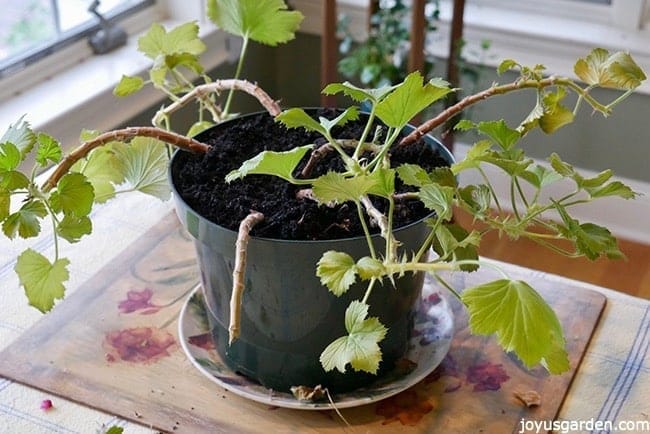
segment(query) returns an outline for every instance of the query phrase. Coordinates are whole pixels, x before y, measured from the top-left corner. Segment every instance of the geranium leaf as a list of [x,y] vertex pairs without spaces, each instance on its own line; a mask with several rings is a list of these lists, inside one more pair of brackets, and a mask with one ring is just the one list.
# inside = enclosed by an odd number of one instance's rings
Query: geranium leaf
[[293,176],[293,172],[300,161],[309,150],[313,148],[313,145],[305,145],[305,146],[294,148],[288,151],[281,152],[271,151],[265,151],[246,161],[237,169],[232,171],[226,175],[225,179],[227,183],[240,179],[250,174],[257,174],[274,175],[293,183],[297,180]]
[[346,253],[334,251],[326,251],[317,264],[317,269],[316,273],[322,284],[326,286],[331,292],[337,296],[343,295],[356,280],[356,267],[354,259]]
[[349,335],[340,337],[330,344],[321,354],[320,361],[325,371],[330,371],[335,368],[343,374],[346,370],[348,362],[354,370],[376,374],[381,358],[381,351],[378,344],[385,337],[387,330],[375,317],[367,318],[369,305],[358,301],[353,301],[346,310],[345,317],[345,325]]
[[423,79],[420,73],[416,71],[408,75],[404,81],[399,85],[377,105],[376,114],[387,126],[400,128],[407,124],[410,120],[425,108],[453,91],[448,87],[439,87],[428,82],[423,84]]
[[378,168],[369,175],[369,178],[375,182],[368,191],[368,194],[371,194],[386,198],[391,197],[395,191],[395,177],[396,173],[395,169]]
[[324,126],[310,116],[301,108],[293,108],[284,111],[277,116],[276,115],[276,120],[280,122],[288,128],[303,128],[309,131],[316,131],[322,135],[326,135],[327,131]]
[[503,279],[466,289],[461,296],[462,300],[466,305],[469,313],[469,325],[473,334],[490,335],[495,334],[498,342],[506,352],[513,351],[528,368],[542,362],[552,374],[558,374],[569,370],[569,365],[562,328],[554,312],[539,294],[525,282]]
[[119,185],[125,181],[125,168],[121,159],[117,157],[111,145],[106,145],[96,149],[91,152],[86,161],[77,163],[73,166],[73,170],[77,170],[84,174],[92,185],[94,190],[95,200],[98,203],[103,203],[115,196],[115,185]]
[[90,213],[94,199],[94,189],[84,174],[79,173],[68,173],[61,178],[58,183],[55,191],[51,192],[50,203],[55,212],[62,212],[66,215],[73,215],[79,217],[85,216]]
[[591,188],[585,188],[593,199],[594,198],[609,196],[616,196],[621,197],[625,199],[631,199],[636,198],[638,194],[631,189],[630,187],[619,181],[613,181],[602,186]]
[[121,143],[116,143],[113,145],[120,162],[124,169],[124,176],[134,189],[141,192],[158,198],[162,200],[167,200],[170,196],[171,192],[167,179],[167,171],[168,157],[163,143],[157,139],[137,137],[132,140],[128,146]]
[[432,181],[425,169],[415,164],[402,164],[396,169],[399,177],[404,183],[404,184],[417,187],[421,187],[432,182]]
[[312,189],[315,196],[321,203],[342,203],[348,201],[358,202],[362,196],[370,193],[371,189],[377,185],[377,180],[367,176],[360,175],[347,178],[340,173],[336,172],[330,172],[318,178],[313,182]]
[[17,146],[10,142],[0,144],[0,171],[11,171],[17,168],[23,159],[20,151]]
[[518,141],[521,137],[521,133],[518,131],[509,127],[504,120],[500,120],[496,121],[485,121],[474,124],[474,128],[479,132],[489,137],[504,150],[510,150]]
[[138,39],[138,49],[148,57],[155,60],[160,56],[164,56],[185,53],[195,55],[199,55],[205,51],[205,45],[198,36],[199,28],[196,22],[189,22],[178,26],[168,32],[163,26],[158,23],[154,23],[146,33]]
[[0,187],[0,222],[2,222],[10,215],[11,201],[11,196],[8,190]]
[[573,122],[575,116],[572,111],[563,106],[560,102],[566,97],[566,92],[563,88],[559,88],[556,93],[550,92],[545,94],[543,98],[544,110],[543,114],[539,119],[539,123],[540,127],[545,133],[549,134],[553,133],[563,126]]
[[38,144],[37,153],[35,158],[38,164],[42,166],[47,166],[48,162],[56,163],[60,161],[62,156],[62,150],[59,142],[52,137],[44,133],[39,133],[37,139]]
[[27,238],[37,236],[40,232],[40,219],[47,215],[47,211],[45,206],[41,200],[31,200],[26,203],[17,211],[9,215],[5,220],[3,224],[3,231],[7,237],[13,239],[17,235],[23,238]]
[[322,93],[328,95],[334,95],[340,93],[342,93],[355,101],[360,102],[368,100],[372,102],[376,102],[380,101],[396,87],[388,85],[373,89],[360,88],[347,81],[343,83],[333,83],[329,84],[323,89]]
[[31,151],[36,142],[36,136],[32,130],[29,123],[21,118],[15,123],[10,125],[6,131],[0,139],[0,143],[12,143],[19,151],[23,158]]
[[563,178],[561,175],[555,171],[541,165],[534,165],[532,168],[530,167],[523,172],[518,175],[527,181],[538,189],[557,181]]
[[358,107],[354,106],[349,107],[340,114],[331,120],[320,116],[319,120],[320,124],[329,132],[333,127],[345,125],[348,121],[357,120],[359,116]]
[[371,257],[366,256],[358,260],[356,266],[356,270],[361,279],[366,280],[373,278],[379,278],[383,276],[386,272],[385,267],[382,262],[378,260]]
[[214,125],[215,124],[209,121],[197,121],[191,126],[186,135],[189,137],[193,137],[206,130]]
[[634,61],[628,53],[618,52],[610,55],[607,50],[600,48],[596,48],[591,51],[589,55],[584,58],[579,59],[574,66],[574,71],[579,78],[589,85],[598,85],[602,87],[609,87],[621,89],[633,89],[639,86],[646,77],[643,71]]
[[554,202],[556,208],[562,219],[564,226],[558,226],[559,232],[567,239],[573,241],[577,252],[592,260],[597,259],[599,256],[604,255],[611,259],[619,259],[624,257],[623,253],[619,250],[616,238],[612,236],[611,232],[606,228],[592,223],[581,223],[577,220],[572,218],[563,206],[556,202]]
[[454,189],[450,187],[443,187],[436,184],[427,184],[422,187],[419,192],[419,197],[426,208],[435,212],[439,219],[446,220],[444,221],[451,219],[453,211],[452,207],[452,203],[454,195]]
[[13,191],[19,189],[23,189],[28,187],[30,182],[26,175],[21,172],[14,170],[3,172],[0,171],[0,187],[9,191]]
[[65,289],[63,282],[67,280],[69,276],[67,268],[69,264],[69,260],[62,258],[52,263],[45,257],[32,249],[28,249],[19,256],[16,263],[15,270],[19,277],[20,283],[24,287],[30,305],[34,306],[40,311],[44,313],[51,310],[56,299],[62,299],[64,295]]
[[71,243],[76,243],[85,235],[92,233],[92,224],[90,219],[86,216],[79,217],[72,215],[65,215],[56,227],[57,234]]
[[130,76],[122,75],[119,83],[115,87],[113,91],[113,95],[120,97],[124,97],[132,94],[140,90],[144,85],[144,81],[141,77],[137,76]]
[[[432,245],[434,251],[447,262],[467,260],[478,260],[478,253],[477,248],[480,242],[480,234],[476,231],[468,232],[463,228],[455,224],[444,224],[436,226],[436,236]],[[474,264],[463,264],[459,268],[464,271],[474,271],[479,267]]]
[[287,10],[287,5],[281,0],[208,0],[208,18],[225,31],[245,38],[249,38],[260,43],[273,46],[293,39],[304,16],[300,12]]

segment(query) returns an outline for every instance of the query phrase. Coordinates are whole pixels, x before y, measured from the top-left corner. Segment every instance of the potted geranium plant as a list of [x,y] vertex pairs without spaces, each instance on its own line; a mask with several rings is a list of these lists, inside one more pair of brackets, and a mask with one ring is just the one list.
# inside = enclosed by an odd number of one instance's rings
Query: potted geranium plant
[[[440,78],[425,82],[416,72],[397,85],[365,90],[347,83],[328,84],[324,93],[343,93],[356,102],[369,102],[370,113],[360,114],[355,106],[339,110],[284,110],[259,87],[240,79],[210,81],[197,87],[180,75],[183,67],[203,75],[197,59],[202,48],[195,23],[168,32],[157,24],[141,41],[140,48],[155,61],[149,79],[172,97],[173,103],[157,112],[153,127],[137,127],[103,133],[83,133],[84,144],[63,159],[58,142],[46,134],[35,134],[22,120],[10,128],[0,143],[0,216],[6,236],[26,238],[40,233],[40,219],[49,218],[55,227],[55,237],[75,242],[92,230],[89,214],[93,204],[115,196],[115,187],[126,179],[142,192],[168,197],[162,181],[168,160],[162,142],[184,149],[173,157],[170,173],[181,220],[195,237],[204,288],[217,347],[233,367],[276,389],[294,386],[349,388],[365,383],[404,353],[424,272],[432,274],[444,283],[440,270],[472,271],[482,264],[476,252],[482,233],[461,228],[453,222],[453,208],[459,206],[487,225],[512,237],[528,237],[560,253],[598,258],[623,256],[608,229],[572,218],[571,207],[606,196],[633,198],[636,194],[606,171],[587,179],[556,155],[550,155],[550,167],[535,165],[516,144],[530,129],[539,127],[548,134],[573,121],[574,112],[561,104],[569,91],[577,94],[579,101],[606,115],[646,78],[629,54],[596,49],[576,63],[575,72],[586,86],[564,77],[544,77],[542,66],[526,67],[508,59],[499,66],[499,72],[514,69],[521,75],[512,83],[493,86],[462,100],[416,128],[407,127],[410,119],[454,90]],[[541,362],[552,374],[569,369],[563,332],[554,312],[529,284],[506,277],[458,292],[445,284],[467,309],[472,332],[496,336],[504,350],[514,352],[528,368]],[[476,130],[487,138],[476,143],[463,161],[453,162],[427,133],[470,106],[489,97],[529,88],[537,93],[537,102],[514,129],[503,121],[461,122],[459,128]],[[302,17],[278,0],[261,4],[255,0],[235,2],[210,0],[208,14],[222,29],[244,37],[244,51],[250,39],[274,44],[290,39]],[[47,312],[63,294],[68,260],[57,257],[52,261],[29,249],[18,257],[16,269],[31,305]],[[267,185],[280,185],[286,198],[302,203],[293,220],[300,222],[334,216],[321,233],[297,240],[292,230],[271,233],[266,225],[278,202],[263,203],[278,191],[258,192]],[[506,214],[497,201],[489,179],[480,185],[459,186],[456,176],[464,170],[479,170],[483,164],[495,165],[511,178],[514,213]],[[215,101],[217,91],[239,88],[257,97],[269,113],[230,119]],[[234,199],[218,199],[206,208],[233,205],[242,212],[233,228],[210,221],[197,204],[207,201],[193,193],[208,190],[230,190],[238,187],[246,194]],[[191,101],[199,101],[201,117],[206,110],[212,118],[199,118],[187,136],[164,129],[172,112]],[[36,183],[34,172],[23,174],[16,167],[33,151],[38,166],[57,164],[41,187]],[[575,192],[561,198],[541,199],[545,185],[564,178],[575,182]],[[623,95],[607,105],[597,101],[590,91],[599,86],[622,88]],[[125,95],[146,84],[141,78],[125,77],[116,92]],[[295,328],[310,328],[322,320],[320,340]],[[269,130],[282,139],[278,149],[269,149]],[[545,220],[546,211],[557,211],[560,221]],[[555,240],[571,241],[572,251],[554,244]],[[10,199],[19,193],[23,199],[17,207]],[[347,382],[348,372],[364,372]],[[180,182],[192,174],[193,182],[182,186]],[[237,146],[229,149],[225,142],[234,141]]]

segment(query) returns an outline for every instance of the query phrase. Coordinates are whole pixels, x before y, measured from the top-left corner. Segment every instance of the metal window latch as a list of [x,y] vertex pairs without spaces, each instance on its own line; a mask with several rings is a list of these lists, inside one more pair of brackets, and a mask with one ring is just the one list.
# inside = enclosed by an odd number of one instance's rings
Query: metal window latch
[[113,50],[126,44],[127,38],[126,32],[118,26],[112,23],[99,13],[97,10],[100,4],[100,0],[94,0],[87,10],[95,15],[99,20],[101,29],[89,36],[89,43],[95,54],[104,54]]

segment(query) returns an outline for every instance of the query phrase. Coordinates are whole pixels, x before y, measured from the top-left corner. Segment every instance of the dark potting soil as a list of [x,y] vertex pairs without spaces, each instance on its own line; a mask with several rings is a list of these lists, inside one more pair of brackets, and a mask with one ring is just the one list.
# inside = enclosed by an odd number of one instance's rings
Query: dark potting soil
[[[200,214],[219,225],[236,231],[241,221],[253,210],[261,212],[265,219],[253,228],[252,235],[266,238],[304,240],[344,238],[363,234],[355,205],[351,202],[329,207],[306,198],[297,199],[296,192],[307,187],[293,185],[277,177],[265,175],[251,175],[226,185],[224,178],[231,171],[239,168],[244,161],[265,150],[284,151],[313,142],[317,147],[325,143],[320,135],[301,129],[287,129],[265,113],[244,117],[207,131],[199,135],[197,139],[211,146],[211,150],[203,155],[184,152],[176,157],[173,172],[173,181],[178,193],[188,205]],[[393,168],[405,163],[415,163],[427,169],[448,165],[438,152],[421,141],[412,145],[399,147],[391,152],[391,159]],[[420,202],[411,200],[396,202],[395,228],[404,226],[429,214]],[[336,152],[329,152],[315,168],[310,177],[315,177],[333,170],[341,171],[343,166]],[[349,123],[334,130],[334,137],[351,139],[360,137],[363,126],[358,123]],[[373,197],[373,201],[380,210],[386,209],[387,201]],[[331,110],[319,110],[318,115],[332,119],[336,114]],[[309,157],[308,153],[295,171],[299,173]],[[397,179],[396,185],[400,193],[408,190]]]

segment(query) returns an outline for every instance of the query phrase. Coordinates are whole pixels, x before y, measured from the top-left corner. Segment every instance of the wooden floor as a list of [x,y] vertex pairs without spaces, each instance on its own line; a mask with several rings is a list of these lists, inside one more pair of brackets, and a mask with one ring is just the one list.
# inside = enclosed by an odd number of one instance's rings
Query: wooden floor
[[[481,244],[480,255],[487,257],[591,283],[600,286],[605,287],[646,299],[650,299],[650,245],[642,244],[627,240],[619,240],[619,248],[627,256],[627,260],[618,260],[614,261],[601,259],[593,261],[584,258],[570,259],[557,255],[529,240],[518,240],[514,242],[506,238],[500,239],[495,231],[485,235]],[[460,225],[467,228],[471,226],[470,217],[456,211],[455,217]]]

